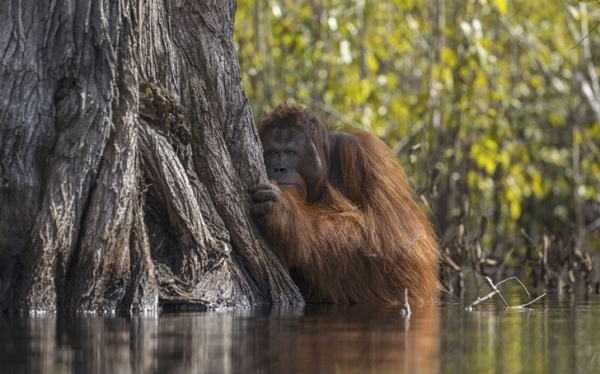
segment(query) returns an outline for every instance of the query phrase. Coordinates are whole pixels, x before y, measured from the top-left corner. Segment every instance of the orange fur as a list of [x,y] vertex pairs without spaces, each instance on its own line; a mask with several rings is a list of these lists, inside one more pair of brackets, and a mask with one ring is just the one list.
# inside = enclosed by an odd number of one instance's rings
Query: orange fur
[[[343,303],[353,302],[398,305],[404,302],[404,290],[408,289],[410,304],[422,304],[434,302],[440,287],[438,276],[439,251],[433,230],[426,216],[417,203],[406,175],[390,149],[380,140],[366,132],[336,133],[327,131],[328,139],[317,139],[311,134],[314,144],[320,149],[319,156],[327,167],[321,192],[308,191],[310,196],[318,196],[314,201],[307,201],[306,197],[287,190],[282,190],[282,198],[275,204],[264,226],[269,238],[282,248],[290,267],[294,269],[307,289],[305,293],[311,298]],[[259,124],[259,130],[272,124],[268,117]]]

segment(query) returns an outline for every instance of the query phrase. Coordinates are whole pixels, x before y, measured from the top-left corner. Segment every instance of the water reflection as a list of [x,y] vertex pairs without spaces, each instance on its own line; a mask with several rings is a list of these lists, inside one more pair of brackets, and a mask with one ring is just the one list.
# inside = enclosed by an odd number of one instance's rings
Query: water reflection
[[464,372],[467,367],[469,372],[485,373],[600,373],[600,301],[596,295],[592,300],[577,301],[570,294],[561,296],[549,296],[530,308],[522,309],[503,309],[493,305],[466,314],[458,308],[447,308],[444,320],[453,320],[454,324],[442,324],[441,330],[442,348],[444,354],[442,372]]
[[262,308],[240,311],[167,314],[134,318],[89,316],[67,317],[43,316],[23,318],[11,316],[0,316],[0,372],[13,373],[325,373],[521,373],[591,373],[600,370],[600,300],[576,301],[572,297],[548,297],[528,310],[503,310],[496,305],[488,304],[470,313],[464,311],[465,303],[457,302],[430,308],[414,309],[408,326],[397,309],[364,307],[308,306],[304,308]]

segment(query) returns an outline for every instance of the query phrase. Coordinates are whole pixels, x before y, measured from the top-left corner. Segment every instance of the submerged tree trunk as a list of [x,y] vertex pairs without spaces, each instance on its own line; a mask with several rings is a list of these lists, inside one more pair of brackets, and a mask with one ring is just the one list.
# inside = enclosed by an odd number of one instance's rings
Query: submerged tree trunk
[[0,305],[5,309],[28,311],[80,310],[151,310],[168,305],[203,307],[238,306],[262,303],[302,303],[301,297],[282,264],[257,233],[247,211],[247,188],[266,178],[252,116],[243,88],[232,38],[235,1],[120,1],[62,0],[49,2],[5,0],[0,4]]

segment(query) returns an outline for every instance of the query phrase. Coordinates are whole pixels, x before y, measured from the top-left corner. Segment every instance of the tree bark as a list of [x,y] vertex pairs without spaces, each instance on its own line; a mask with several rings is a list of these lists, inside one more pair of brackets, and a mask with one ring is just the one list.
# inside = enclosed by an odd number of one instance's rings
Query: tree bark
[[0,304],[3,309],[30,311],[80,310],[87,311],[152,310],[168,306],[203,308],[252,305],[259,303],[302,303],[302,298],[282,263],[261,238],[248,214],[247,189],[266,179],[260,145],[255,129],[251,110],[244,92],[232,38],[235,9],[234,0],[205,1],[63,0],[47,2],[28,0],[0,0]]

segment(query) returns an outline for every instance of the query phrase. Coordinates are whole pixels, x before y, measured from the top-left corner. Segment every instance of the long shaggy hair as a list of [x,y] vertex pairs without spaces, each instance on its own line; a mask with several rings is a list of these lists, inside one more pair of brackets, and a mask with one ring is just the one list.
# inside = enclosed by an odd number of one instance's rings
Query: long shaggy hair
[[284,189],[282,202],[276,204],[265,225],[269,239],[282,250],[297,282],[304,293],[311,300],[350,303],[403,304],[405,288],[411,304],[433,303],[440,288],[438,273],[439,251],[434,232],[426,216],[418,204],[405,172],[390,149],[380,140],[366,132],[343,133],[328,131],[310,111],[301,107],[285,105],[277,108],[258,123],[259,135],[274,126],[292,126],[302,129],[313,142],[323,165],[322,183],[318,186],[319,191],[309,191],[309,196],[317,196],[311,201],[297,193]]

